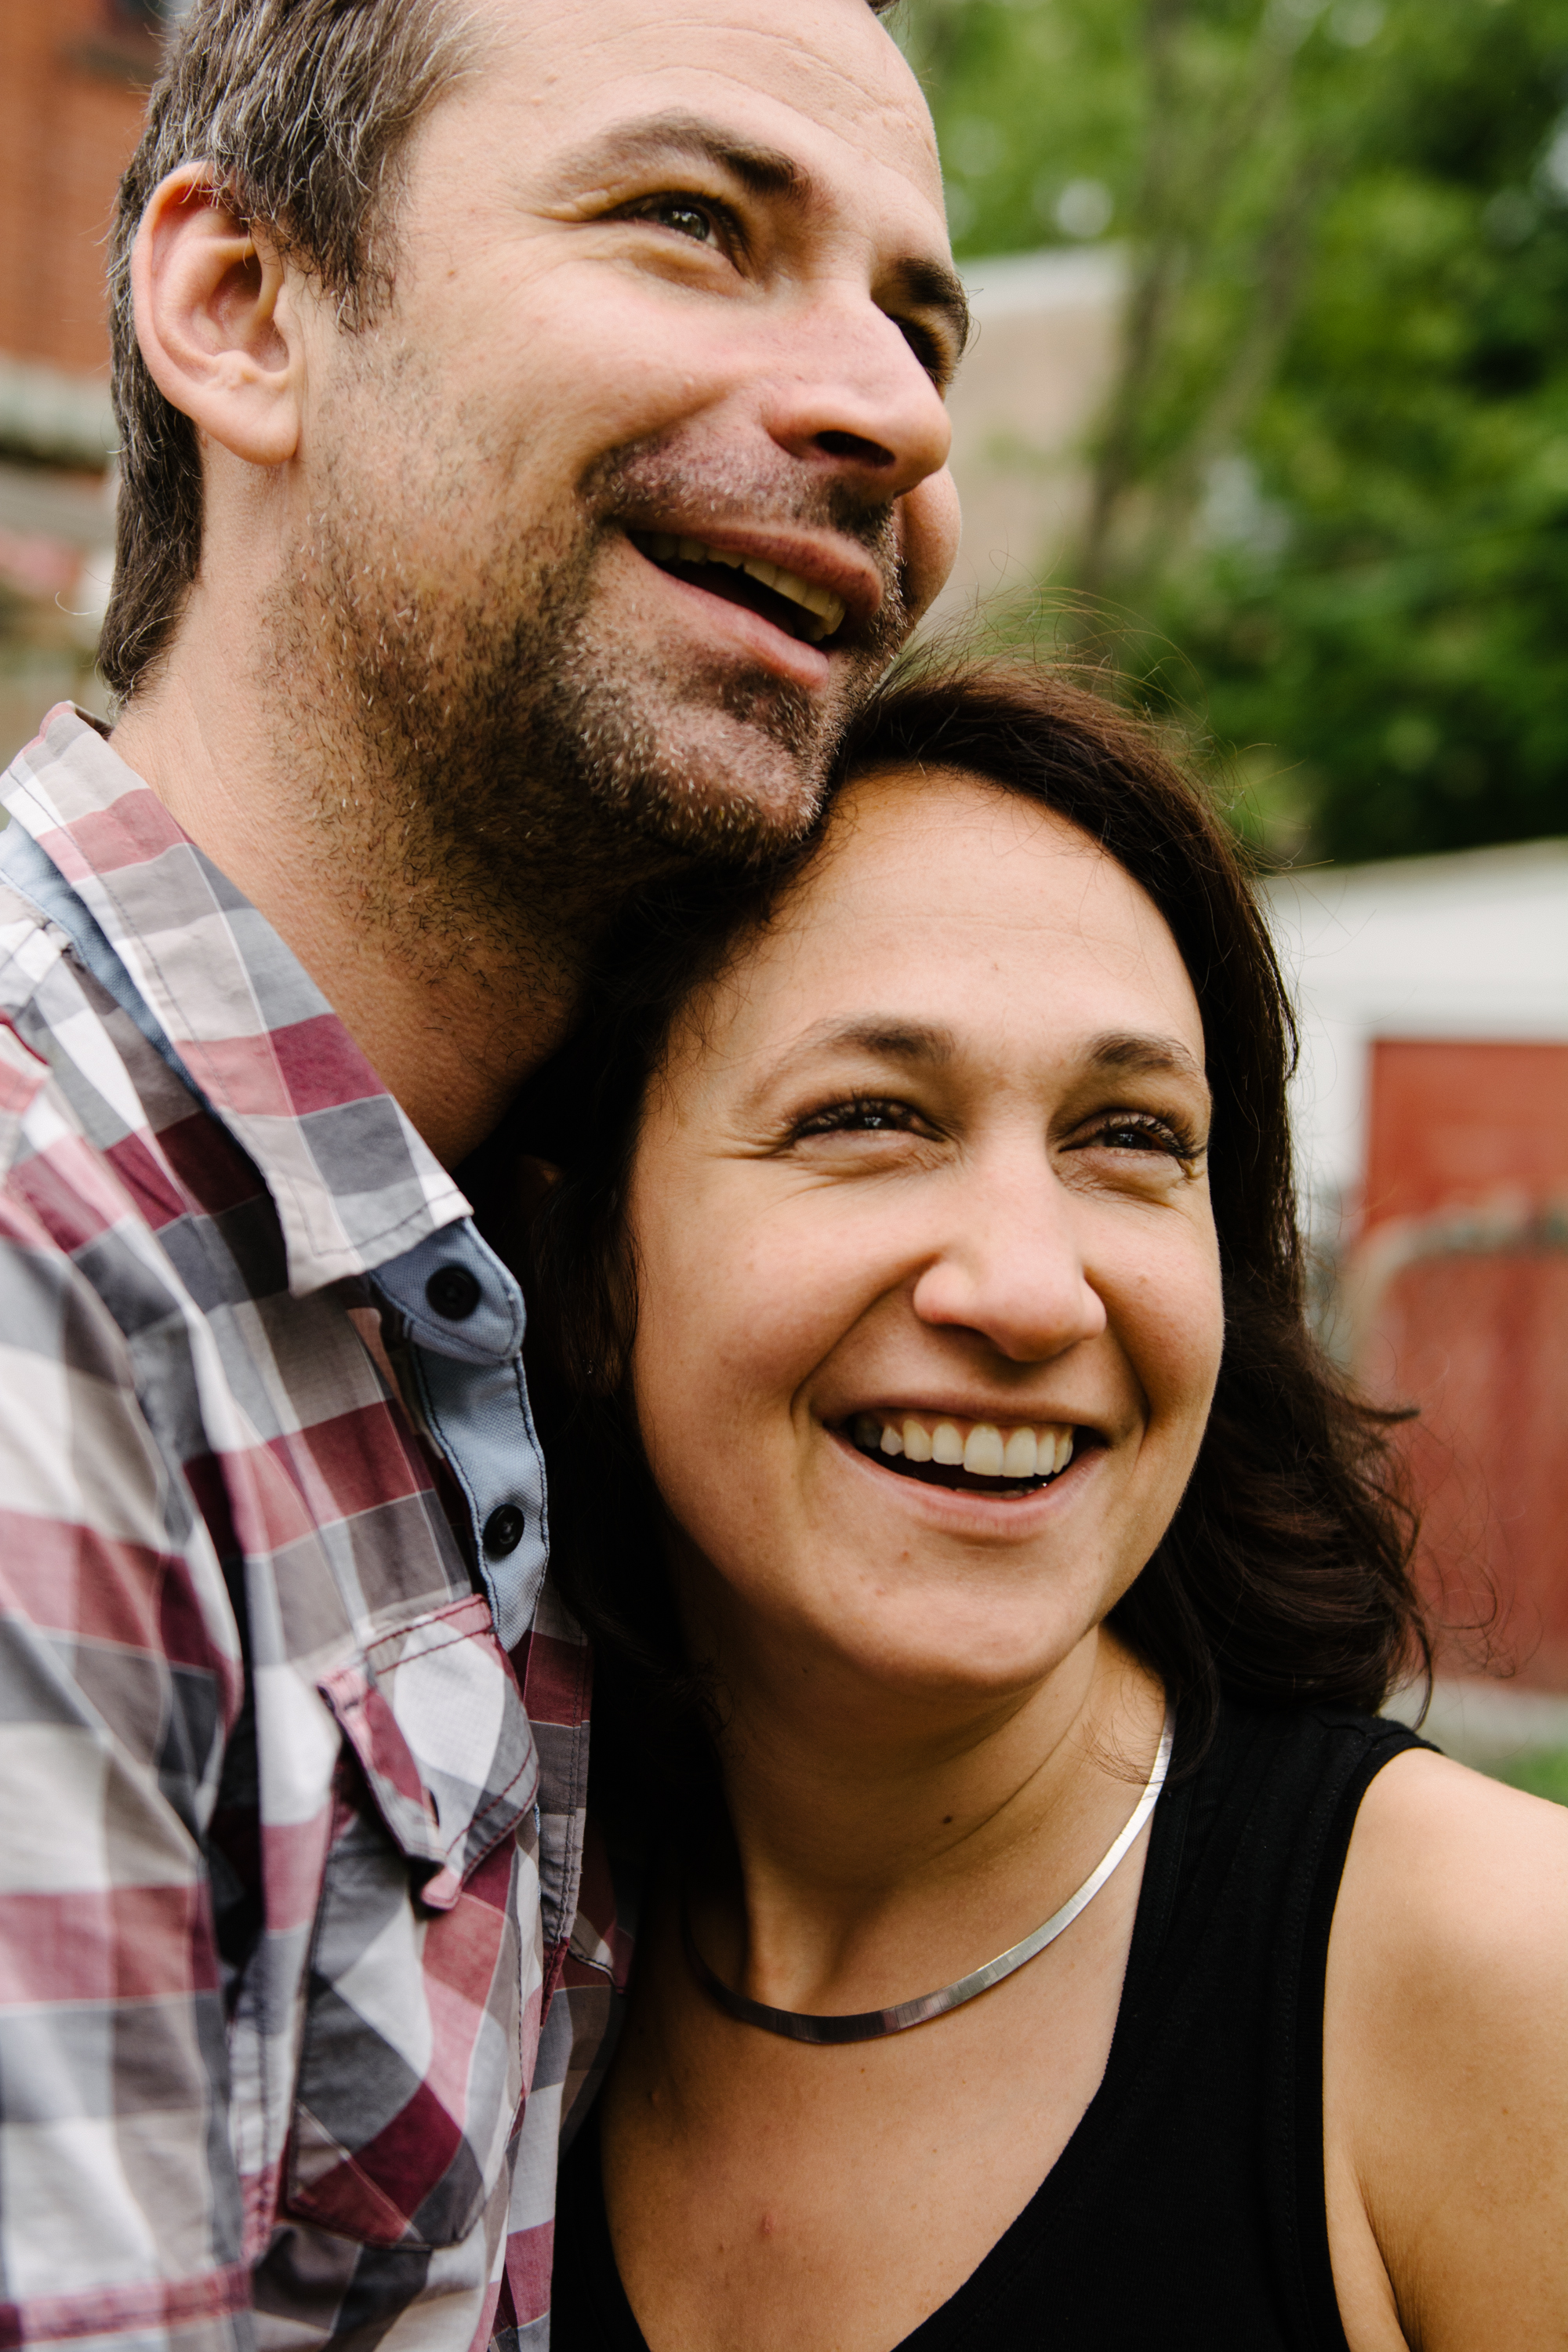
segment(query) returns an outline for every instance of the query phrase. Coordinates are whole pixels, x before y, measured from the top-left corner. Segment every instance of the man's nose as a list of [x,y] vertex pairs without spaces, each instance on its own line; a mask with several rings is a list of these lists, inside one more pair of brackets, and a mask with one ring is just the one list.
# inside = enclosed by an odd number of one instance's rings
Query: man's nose
[[945,465],[952,439],[950,421],[938,387],[895,321],[863,297],[858,301],[818,298],[798,315],[779,344],[779,364],[765,386],[763,422],[773,441],[794,457],[837,479],[854,481],[868,499],[880,503],[902,497]]
[[1104,1301],[1094,1283],[1071,1197],[1047,1173],[1031,1181],[962,1187],[952,1233],[917,1279],[912,1299],[916,1313],[928,1326],[973,1332],[1002,1357],[1019,1363],[1046,1363],[1106,1330],[1108,1318]]

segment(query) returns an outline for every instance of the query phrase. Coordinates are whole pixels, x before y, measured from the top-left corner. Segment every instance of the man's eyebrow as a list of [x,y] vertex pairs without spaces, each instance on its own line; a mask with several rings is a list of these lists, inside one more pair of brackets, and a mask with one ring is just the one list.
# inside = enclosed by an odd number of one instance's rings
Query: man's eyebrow
[[972,332],[973,323],[964,287],[957,272],[944,264],[924,257],[910,257],[897,264],[892,275],[905,299],[912,307],[935,310],[944,316],[954,340],[953,364],[963,355]]
[[1086,1058],[1094,1068],[1139,1075],[1173,1075],[1192,1078],[1208,1094],[1206,1076],[1201,1063],[1179,1039],[1153,1034],[1114,1032],[1093,1040]]
[[811,192],[810,177],[788,153],[746,141],[692,114],[670,113],[613,127],[566,157],[558,168],[562,175],[576,184],[626,173],[672,156],[685,156],[725,171],[753,194],[804,200]]

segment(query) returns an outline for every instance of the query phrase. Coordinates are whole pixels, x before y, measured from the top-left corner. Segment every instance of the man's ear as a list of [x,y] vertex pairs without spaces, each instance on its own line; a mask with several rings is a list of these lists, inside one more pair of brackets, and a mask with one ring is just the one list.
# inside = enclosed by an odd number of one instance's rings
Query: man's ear
[[214,440],[249,464],[276,467],[295,454],[300,432],[303,356],[298,319],[281,261],[270,243],[241,219],[206,165],[192,163],[169,175],[154,190],[140,224],[131,262],[138,340],[152,376],[166,398]]

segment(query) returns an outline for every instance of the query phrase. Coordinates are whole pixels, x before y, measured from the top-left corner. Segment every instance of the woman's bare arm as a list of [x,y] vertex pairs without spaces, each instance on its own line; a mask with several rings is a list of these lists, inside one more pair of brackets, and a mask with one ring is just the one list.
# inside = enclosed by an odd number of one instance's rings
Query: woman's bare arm
[[1568,2345],[1568,1812],[1426,1753],[1397,1757],[1367,1790],[1351,1844],[1330,1947],[1325,2011],[1324,2113],[1330,2237],[1340,2303],[1352,2352],[1563,2351]]

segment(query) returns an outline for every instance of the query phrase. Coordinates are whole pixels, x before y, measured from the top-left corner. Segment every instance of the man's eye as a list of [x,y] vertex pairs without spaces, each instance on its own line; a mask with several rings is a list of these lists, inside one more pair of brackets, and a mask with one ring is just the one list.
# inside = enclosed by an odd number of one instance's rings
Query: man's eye
[[936,336],[918,321],[896,318],[894,322],[916,358],[940,392],[944,393],[953,372],[949,357]]
[[671,229],[679,235],[700,243],[717,242],[718,227],[712,212],[706,206],[681,196],[668,196],[649,200],[637,208],[636,216]]

